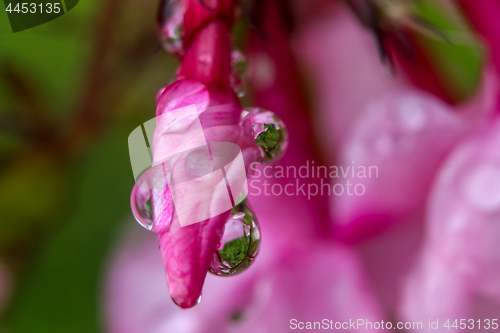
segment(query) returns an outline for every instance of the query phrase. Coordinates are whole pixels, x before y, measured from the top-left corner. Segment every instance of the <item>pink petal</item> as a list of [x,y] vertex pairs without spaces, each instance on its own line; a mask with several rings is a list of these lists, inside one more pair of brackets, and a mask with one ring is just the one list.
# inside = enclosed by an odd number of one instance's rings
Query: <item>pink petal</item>
[[436,180],[429,201],[427,216],[428,233],[420,265],[411,276],[407,288],[407,296],[403,301],[403,312],[407,318],[415,319],[419,317],[460,318],[469,318],[473,312],[474,298],[479,294],[500,303],[500,228],[498,222],[500,218],[500,136],[500,123],[497,118],[495,125],[487,127],[480,133],[457,148],[443,167]]
[[[432,96],[414,91],[397,89],[370,105],[361,118],[340,151],[339,166],[343,166],[344,176],[340,169],[337,183],[343,185],[345,193],[332,197],[335,218],[342,236],[351,239],[363,238],[383,229],[393,223],[414,217],[423,207],[424,201],[435,172],[454,145],[468,132],[468,126],[454,111]],[[351,194],[347,192],[348,180],[351,184]]]
[[[153,144],[153,155],[156,167],[161,173],[164,159],[174,154],[175,149],[184,144],[185,132],[199,126],[195,129],[203,135],[199,144],[204,146],[211,142],[230,142],[238,144],[245,153],[247,165],[252,162],[256,156],[256,147],[252,140],[244,139],[239,124],[241,109],[233,94],[227,94],[214,90],[209,93],[205,86],[198,82],[190,80],[180,80],[167,87],[162,93],[159,99],[157,111],[157,126],[155,132]],[[183,227],[171,227],[173,210],[170,189],[152,189],[152,200],[154,212],[155,226],[154,231],[159,232],[159,240],[166,273],[167,281],[172,299],[181,307],[186,308],[194,306],[201,294],[202,287],[214,252],[220,240],[229,211],[199,223]],[[183,118],[188,112],[180,109],[194,105],[196,109],[197,115]],[[177,135],[175,131],[180,131],[181,135]]]
[[469,19],[471,23],[476,30],[485,40],[489,44],[492,59],[498,69],[500,69],[500,21],[497,19],[500,14],[500,3],[495,0],[457,0],[457,2],[462,8],[464,13]]
[[179,80],[164,88],[161,91],[160,95],[157,99],[158,101],[156,115],[159,116],[170,111],[194,104],[200,115],[208,106],[210,99],[209,93],[206,87],[202,84],[196,81],[190,80]]
[[300,59],[312,75],[311,80],[314,103],[319,112],[316,118],[316,125],[326,147],[328,151],[336,151],[340,143],[347,135],[368,104],[391,89],[402,84],[400,77],[392,77],[387,74],[377,55],[376,46],[370,32],[363,28],[350,12],[342,6],[335,11],[327,12],[304,25],[295,42],[295,49]]

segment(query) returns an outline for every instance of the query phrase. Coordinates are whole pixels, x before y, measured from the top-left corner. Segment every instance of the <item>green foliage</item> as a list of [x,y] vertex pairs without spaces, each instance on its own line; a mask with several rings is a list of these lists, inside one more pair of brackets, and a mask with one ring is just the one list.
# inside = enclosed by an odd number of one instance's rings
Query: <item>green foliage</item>
[[264,149],[267,159],[271,159],[271,160],[281,152],[281,145],[283,137],[282,129],[277,129],[274,124],[264,124],[265,130],[258,135],[255,139],[256,144],[260,146]]
[[277,130],[274,124],[265,124],[264,126],[266,130],[260,133],[255,140],[256,143],[267,150],[271,150],[275,148],[278,144],[280,138],[280,134],[278,128]]
[[436,71],[440,74],[438,78],[442,86],[447,88],[452,96],[458,101],[464,101],[471,97],[476,91],[480,83],[485,60],[484,48],[476,38],[473,31],[467,24],[458,12],[450,13],[451,7],[445,6],[441,2],[433,0],[425,0],[421,1],[416,1],[413,9],[415,14],[440,30],[447,39],[445,40],[436,35],[432,37],[429,35],[418,32],[415,35],[416,39],[428,57]]
[[249,248],[250,242],[250,237],[245,236],[233,240],[225,244],[222,250],[219,251],[222,261],[228,263],[231,268],[238,266],[244,259],[247,254]]
[[148,215],[151,214],[152,214],[152,205],[151,198],[149,198],[145,203],[144,205],[145,211]]
[[[219,254],[223,263],[226,269],[233,273],[245,270],[250,266],[257,253],[260,244],[260,240],[255,238],[254,232],[254,228],[250,226],[250,234],[233,240],[225,244],[222,250],[219,250]],[[244,218],[247,217],[251,220],[245,225],[252,225],[252,219],[251,214],[245,214]]]

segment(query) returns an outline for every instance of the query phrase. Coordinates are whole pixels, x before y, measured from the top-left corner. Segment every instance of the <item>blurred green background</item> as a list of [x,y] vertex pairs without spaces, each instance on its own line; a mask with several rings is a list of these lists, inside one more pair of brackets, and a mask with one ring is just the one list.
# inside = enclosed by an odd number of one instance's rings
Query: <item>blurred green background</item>
[[1,316],[0,332],[36,333],[103,332],[101,303],[102,279],[109,252],[122,227],[132,220],[129,204],[130,191],[134,182],[128,154],[127,137],[133,129],[154,116],[156,91],[174,79],[176,60],[161,50],[155,35],[155,19],[157,2],[153,0],[82,0],[72,11],[46,24],[13,34],[2,4],[0,16],[0,258],[11,277],[10,296]]

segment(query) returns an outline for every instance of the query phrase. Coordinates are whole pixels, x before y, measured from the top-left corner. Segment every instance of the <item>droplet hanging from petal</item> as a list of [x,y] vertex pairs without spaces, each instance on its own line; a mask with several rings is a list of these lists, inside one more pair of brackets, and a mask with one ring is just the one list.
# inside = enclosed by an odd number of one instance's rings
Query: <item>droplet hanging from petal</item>
[[143,227],[148,230],[152,229],[154,224],[152,203],[151,196],[151,190],[146,188],[141,188],[140,186],[134,185],[131,195],[131,208],[134,216],[138,223]]
[[252,138],[255,142],[264,151],[264,163],[267,163],[276,161],[283,156],[288,146],[288,133],[285,125],[281,119],[272,112],[261,108],[247,108],[242,114],[242,119],[241,123],[245,135]]
[[225,225],[224,232],[217,250],[215,251],[214,256],[209,268],[209,272],[215,275],[222,276],[230,276],[238,274],[246,270],[254,261],[259,251],[261,238],[260,229],[255,213],[252,210],[246,198],[244,201],[234,207],[228,220]]
[[161,44],[167,52],[180,56],[184,55],[184,50],[182,41],[183,29],[183,21],[185,9],[181,0],[162,0],[160,3],[157,19],[157,28]]

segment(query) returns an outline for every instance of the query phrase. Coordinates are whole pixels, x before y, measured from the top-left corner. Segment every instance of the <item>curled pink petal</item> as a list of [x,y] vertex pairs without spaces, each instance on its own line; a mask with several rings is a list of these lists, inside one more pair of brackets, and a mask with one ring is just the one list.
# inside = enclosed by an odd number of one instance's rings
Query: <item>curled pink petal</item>
[[200,297],[204,281],[215,250],[222,236],[223,228],[229,212],[203,222],[194,224],[163,234],[159,235],[160,247],[167,277],[167,284],[169,288],[171,297],[176,304],[183,308],[189,308],[195,305]]
[[200,115],[207,107],[210,100],[210,96],[206,87],[202,84],[196,81],[190,80],[181,80],[175,82],[164,88],[159,93],[156,115],[159,116],[170,111],[194,104]]
[[[204,84],[190,80],[180,80],[167,87],[162,93],[158,103],[156,128],[153,143],[153,164],[156,172],[164,174],[164,179],[169,179],[165,173],[171,166],[166,166],[169,157],[197,147],[204,147],[217,142],[236,143],[244,152],[246,167],[256,160],[258,149],[253,141],[243,136],[239,124],[241,109],[238,102],[232,94],[227,94],[214,90],[209,93]],[[194,306],[201,295],[202,286],[215,250],[220,240],[229,211],[201,222],[182,227],[177,226],[173,227],[172,220],[174,214],[171,190],[167,186],[163,189],[159,188],[152,188],[152,203],[154,215],[154,231],[159,232],[159,240],[166,273],[167,281],[172,299],[181,307],[186,308]],[[184,164],[185,159],[179,159],[174,163],[175,179],[185,179],[187,176]],[[175,165],[182,163],[181,168],[175,169]]]

